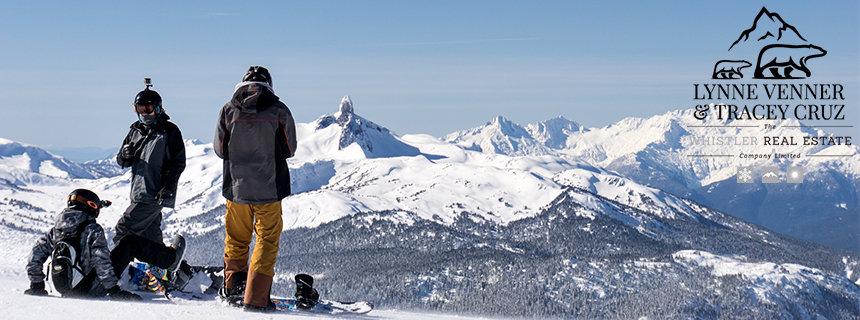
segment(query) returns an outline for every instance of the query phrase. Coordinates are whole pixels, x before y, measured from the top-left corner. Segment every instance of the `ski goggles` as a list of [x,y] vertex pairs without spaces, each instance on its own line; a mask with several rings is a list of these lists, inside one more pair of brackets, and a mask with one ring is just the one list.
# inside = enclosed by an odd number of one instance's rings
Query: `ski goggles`
[[136,104],[131,104],[134,106],[137,113],[146,114],[153,113],[159,108],[156,106],[148,105]]
[[95,210],[99,210],[102,208],[109,207],[111,204],[111,202],[107,200],[103,200],[97,203],[79,195],[70,195],[67,201],[76,201],[85,204]]

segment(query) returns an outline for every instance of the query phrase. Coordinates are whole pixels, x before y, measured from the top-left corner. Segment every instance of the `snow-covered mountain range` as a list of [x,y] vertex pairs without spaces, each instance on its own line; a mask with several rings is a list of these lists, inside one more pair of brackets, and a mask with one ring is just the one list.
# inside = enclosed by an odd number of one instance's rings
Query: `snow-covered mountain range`
[[[692,134],[681,111],[646,119],[627,119],[607,127],[587,129],[560,117],[523,128],[499,116],[485,126],[438,138],[426,135],[398,135],[356,114],[352,101],[345,96],[337,112],[297,126],[299,149],[289,161],[294,194],[283,201],[284,228],[274,288],[281,296],[290,293],[291,273],[308,272],[317,276],[322,295],[342,299],[370,299],[383,308],[425,308],[459,312],[532,316],[629,317],[747,316],[752,317],[794,316],[840,318],[860,308],[860,255],[787,237],[713,209],[695,200],[696,190],[732,179],[736,163],[729,159],[685,158],[685,153],[713,151],[685,140]],[[104,177],[106,163],[77,165],[31,147],[4,140],[0,150],[30,150],[0,153],[0,171],[6,182],[0,188],[0,240],[10,244],[10,251],[0,262],[0,274],[25,281],[23,262],[37,234],[48,229],[67,192],[82,186],[115,203],[103,211],[98,220],[110,234],[128,203],[129,173]],[[193,264],[220,264],[222,255],[224,201],[221,195],[221,160],[215,156],[210,142],[186,141],[187,167],[180,181],[176,210],[165,210],[165,235],[180,233],[188,238],[187,260]],[[803,160],[813,178],[821,167],[841,174],[858,172],[857,160],[837,163],[824,159]],[[799,150],[814,153],[847,152],[830,148]],[[794,129],[781,126],[782,134],[794,134]],[[855,211],[857,197],[844,208]],[[651,169],[654,175],[636,174]],[[654,181],[668,181],[664,188]]]
[[[860,220],[860,149],[855,145],[799,145],[764,146],[764,137],[791,137],[800,143],[805,136],[831,136],[824,131],[802,126],[797,120],[774,121],[771,128],[764,128],[760,123],[739,121],[729,123],[710,118],[704,121],[696,120],[690,110],[672,112],[647,118],[628,118],[601,128],[584,129],[572,121],[558,118],[522,127],[499,116],[483,126],[449,134],[444,140],[471,150],[511,155],[552,155],[567,159],[574,159],[615,172],[634,181],[692,199],[746,220],[786,234],[860,253],[860,236],[856,230],[856,222]],[[738,184],[736,174],[740,166],[755,167],[778,166],[784,173],[789,166],[803,167],[805,182],[797,184],[785,183],[784,175],[780,178],[782,183],[766,184],[758,177],[753,184]],[[797,154],[801,158],[753,159],[741,158],[739,154]]]
[[6,139],[0,138],[0,168],[4,168],[0,173],[0,178],[8,185],[14,184],[18,185],[32,183],[46,182],[53,179],[96,178],[94,174],[84,167],[64,158],[56,156],[38,147],[19,143]]

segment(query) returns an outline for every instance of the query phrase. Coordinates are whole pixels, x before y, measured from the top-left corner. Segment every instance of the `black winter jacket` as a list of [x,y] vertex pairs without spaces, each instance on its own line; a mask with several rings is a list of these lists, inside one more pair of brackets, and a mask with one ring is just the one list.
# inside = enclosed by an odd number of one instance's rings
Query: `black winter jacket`
[[95,222],[95,218],[85,212],[75,209],[66,208],[57,215],[54,227],[44,234],[37,242],[33,248],[27,264],[27,273],[31,282],[41,282],[45,280],[45,275],[42,270],[44,262],[50,258],[57,240],[54,236],[54,231],[58,229],[62,232],[75,230],[83,224],[87,224],[81,234],[79,246],[80,250],[79,255],[84,276],[94,272],[96,276],[88,292],[91,296],[104,296],[109,288],[117,285],[118,280],[113,268],[110,258],[110,253],[103,228]]
[[[130,126],[130,130],[124,140],[123,145],[132,144],[135,150],[135,157],[133,161],[124,161],[120,156],[121,152],[117,154],[117,161],[123,168],[131,166],[132,176],[130,196],[131,202],[158,204],[156,196],[162,188],[167,188],[175,196],[179,179],[186,166],[185,147],[180,130],[176,125],[168,121],[169,117],[163,113],[152,127],[148,127],[139,122],[135,122]],[[175,206],[175,198],[163,199],[161,205],[171,208]]]
[[297,141],[295,123],[290,111],[268,87],[259,83],[249,82],[239,84],[232,98],[220,111],[214,142],[214,149],[217,155],[223,159],[223,196],[230,201],[243,204],[264,204],[279,201],[290,194],[290,177],[286,159],[295,155]]

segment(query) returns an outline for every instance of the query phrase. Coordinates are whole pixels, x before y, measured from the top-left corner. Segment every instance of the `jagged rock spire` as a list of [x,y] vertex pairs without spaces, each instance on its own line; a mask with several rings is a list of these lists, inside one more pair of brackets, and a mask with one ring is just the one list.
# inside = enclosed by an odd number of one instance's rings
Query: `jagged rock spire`
[[347,95],[342,98],[338,111],[333,114],[325,115],[317,121],[316,130],[322,130],[336,125],[340,131],[337,146],[338,150],[343,150],[354,144],[358,145],[368,158],[381,157],[410,156],[421,154],[419,149],[401,141],[393,132],[368,120],[355,113],[351,98]]
[[336,116],[337,122],[342,125],[349,121],[353,117],[354,113],[353,105],[351,100],[349,96],[345,95],[342,100],[340,104],[340,108],[338,113]]
[[347,113],[352,114],[353,112],[353,107],[352,102],[349,96],[345,95],[342,99],[340,106],[340,111],[343,115],[343,113]]
[[339,149],[345,148],[355,141],[365,149],[371,151],[373,150],[372,142],[365,139],[365,129],[362,124],[362,120],[354,114],[354,110],[352,102],[349,96],[345,95],[341,100],[339,112],[335,114],[336,122],[343,128],[341,134]]

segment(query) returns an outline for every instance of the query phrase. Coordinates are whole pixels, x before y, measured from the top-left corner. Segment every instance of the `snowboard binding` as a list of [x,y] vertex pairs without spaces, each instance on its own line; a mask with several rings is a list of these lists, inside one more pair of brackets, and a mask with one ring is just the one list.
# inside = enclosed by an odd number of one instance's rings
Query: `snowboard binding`
[[238,307],[242,307],[244,303],[244,294],[247,278],[247,272],[236,272],[231,276],[232,282],[230,288],[227,288],[226,283],[218,291],[220,298],[225,302],[232,306]]
[[191,267],[185,260],[182,260],[177,269],[173,273],[167,272],[168,280],[164,283],[168,290],[175,290],[182,291],[190,280],[193,274]]
[[296,288],[295,296],[296,302],[296,308],[303,310],[312,310],[319,300],[319,294],[316,289],[313,288],[313,277],[306,274],[299,274],[295,276]]

